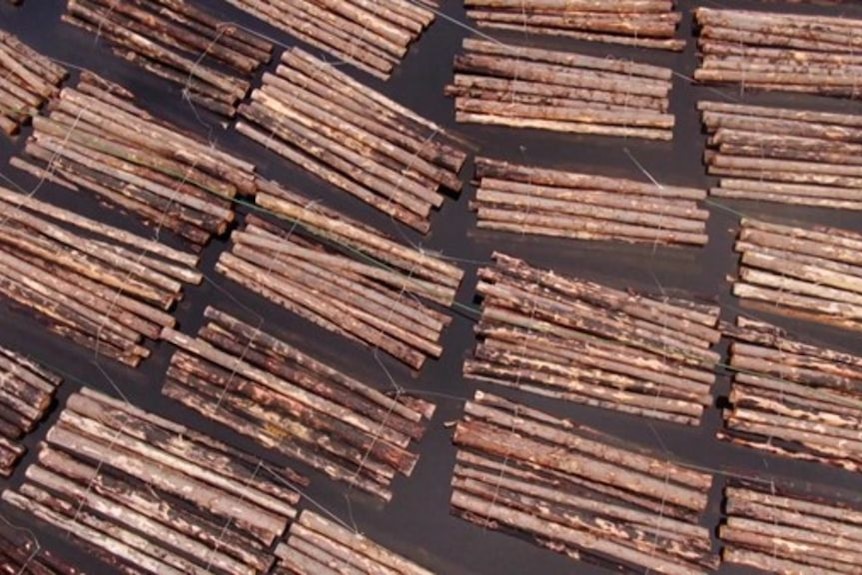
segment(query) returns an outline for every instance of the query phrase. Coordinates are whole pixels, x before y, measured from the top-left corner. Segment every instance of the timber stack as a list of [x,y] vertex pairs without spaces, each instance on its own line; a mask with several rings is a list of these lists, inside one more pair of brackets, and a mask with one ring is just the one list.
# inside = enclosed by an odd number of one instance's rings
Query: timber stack
[[642,448],[624,445],[618,439],[581,425],[481,391],[465,405],[465,415],[455,428],[454,442],[459,448],[453,479],[452,509],[456,515],[489,529],[526,534],[542,546],[580,560],[589,561],[623,571],[638,572],[645,570],[667,573],[706,574],[718,567],[718,558],[712,553],[710,530],[698,524],[707,502],[712,476],[660,458]]
[[14,192],[0,187],[0,211],[4,216],[0,237],[0,292],[13,306],[31,311],[53,332],[96,353],[134,367],[151,353],[143,344],[145,339],[157,339],[162,328],[175,325],[176,321],[169,311],[182,297],[184,284],[200,284],[203,275],[197,270],[197,256],[35,199],[31,195]]
[[862,558],[862,506],[845,498],[831,495],[827,498],[773,482],[746,482],[734,480],[725,489],[727,519],[718,532],[724,544],[723,562],[750,566],[761,572],[837,575],[858,573]]
[[155,75],[181,87],[184,99],[223,116],[233,117],[237,103],[247,95],[252,75],[270,60],[274,48],[271,43],[234,25],[222,22],[191,0],[137,0],[133,2],[118,2],[111,0],[68,0],[66,13],[61,17],[64,21],[92,33],[108,42],[115,54]]
[[337,211],[324,207],[296,192],[287,190],[274,183],[260,180],[256,203],[267,211],[285,220],[285,224],[275,224],[254,215],[246,216],[244,227],[233,232],[231,249],[221,254],[215,269],[236,282],[323,328],[389,354],[414,369],[420,369],[428,357],[438,358],[442,352],[440,340],[443,329],[451,323],[451,317],[431,306],[431,302],[446,306],[453,305],[464,271],[435,255],[410,247]]
[[730,348],[730,365],[735,373],[729,399],[730,407],[724,413],[725,429],[719,432],[718,437],[736,444],[800,460],[813,461],[857,472],[862,471],[862,385],[862,357],[852,354],[811,344],[792,337],[779,327],[759,321],[738,317],[736,326],[727,326],[724,333],[734,340]]
[[297,512],[298,493],[278,482],[287,472],[257,458],[173,422],[141,410],[87,387],[69,398],[67,406],[41,446],[37,461],[26,470],[26,480],[19,488],[4,490],[2,500],[58,529],[118,571],[128,573],[253,575],[267,573],[275,560],[268,548],[280,538]]
[[857,99],[861,97],[859,67],[862,63],[862,38],[858,33],[862,20],[838,16],[834,17],[738,10],[725,10],[699,7],[694,12],[700,35],[698,45],[702,60],[694,75],[695,81],[706,84],[737,84],[743,89],[796,92]]
[[388,501],[392,496],[389,486],[396,474],[410,476],[419,457],[409,449],[411,442],[420,440],[435,409],[433,404],[402,394],[391,397],[384,392],[343,374],[257,327],[211,307],[204,312],[209,321],[194,338],[166,328],[163,338],[180,349],[172,358],[163,394],[253,439],[265,447],[277,450],[331,477]]
[[254,90],[251,102],[240,106],[239,114],[244,120],[237,123],[238,131],[314,175],[418,231],[428,232],[431,209],[439,208],[446,198],[441,190],[460,191],[462,185],[457,175],[467,158],[462,143],[452,134],[300,49],[295,48],[285,52],[275,74],[265,74],[262,88]]
[[708,137],[704,159],[709,174],[721,177],[717,186],[710,190],[710,195],[725,198],[773,202],[814,207],[853,210],[862,210],[862,143],[862,115],[831,113],[810,110],[755,106],[702,100],[698,105]]
[[706,199],[706,190],[658,185],[654,183],[521,165],[481,157],[476,159],[476,176],[479,180],[476,199],[470,203],[470,208],[477,212],[479,228],[523,234],[533,234],[583,240],[616,241],[637,243],[704,246],[707,242],[706,221],[710,213],[697,203]]
[[516,33],[546,35],[576,40],[678,51],[683,51],[686,41],[675,37],[677,29],[683,14],[676,9],[674,0],[617,0],[613,2],[601,0],[466,0],[467,16],[475,21],[479,27]]
[[433,572],[386,548],[365,536],[348,529],[316,513],[305,510],[290,528],[290,536],[287,542],[279,544],[275,552],[280,560],[272,575],[333,575],[345,573],[356,575],[433,575]]
[[65,88],[51,104],[49,114],[33,118],[34,130],[25,147],[25,158],[15,158],[12,164],[40,178],[45,178],[73,190],[85,190],[95,194],[99,201],[138,217],[158,230],[169,230],[184,239],[194,249],[201,249],[213,236],[223,234],[234,219],[232,199],[239,194],[254,193],[254,165],[231,156],[199,138],[152,116],[133,102],[133,95],[121,87],[85,72],[77,88]]
[[501,44],[497,42],[468,38],[463,41],[464,54],[456,55],[454,82],[445,88],[445,94],[455,97],[456,122],[485,124],[573,133],[642,138],[656,140],[671,140],[673,136],[674,116],[668,113],[672,70],[651,65],[575,53]]
[[39,108],[60,91],[60,84],[67,78],[67,71],[47,57],[37,52],[14,36],[0,29],[0,130],[9,135],[15,135],[22,126],[38,113]]
[[720,308],[682,299],[653,297],[625,291],[530,266],[527,262],[499,253],[493,253],[494,266],[479,269],[478,293],[483,297],[482,316],[475,329],[479,340],[473,358],[464,361],[464,377],[539,395],[689,425],[698,425],[705,407],[712,404],[711,386],[715,383],[714,369],[721,356],[709,348],[721,339],[717,327]]
[[3,520],[0,524],[0,564],[6,568],[6,573],[16,574],[55,575],[84,575],[85,572],[74,567],[57,553],[44,548],[29,530],[15,527]]
[[734,249],[741,254],[739,274],[733,281],[733,294],[750,305],[771,312],[834,325],[851,330],[862,330],[862,235],[848,230],[822,226],[802,227],[744,218]]

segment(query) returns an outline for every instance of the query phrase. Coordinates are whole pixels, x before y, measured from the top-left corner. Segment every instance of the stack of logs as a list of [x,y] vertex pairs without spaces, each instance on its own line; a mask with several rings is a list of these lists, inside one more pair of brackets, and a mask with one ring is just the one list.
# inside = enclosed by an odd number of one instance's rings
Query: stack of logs
[[763,322],[739,317],[735,327],[727,326],[725,333],[734,339],[730,349],[730,364],[735,373],[729,400],[731,407],[724,412],[726,430],[719,432],[719,437],[737,444],[801,460],[815,461],[853,471],[862,471],[862,439],[858,431],[862,426],[862,357],[832,349],[820,347],[793,338],[780,328]]
[[26,449],[18,440],[25,434],[31,431],[45,416],[49,410],[57,388],[62,382],[62,378],[14,351],[0,347],[0,476],[9,477]]
[[166,80],[182,87],[184,97],[192,103],[228,117],[234,116],[236,104],[246,96],[250,87],[250,77],[271,58],[273,47],[271,43],[232,25],[221,22],[206,11],[195,6],[192,0],[138,0],[134,2],[117,2],[113,0],[69,0],[63,20],[107,40],[117,55]]
[[431,209],[440,207],[445,199],[440,188],[456,191],[462,189],[458,174],[467,156],[455,138],[441,128],[296,47],[284,53],[276,74],[265,74],[262,87],[252,92],[252,102],[241,106],[238,113],[250,123],[238,122],[237,130],[315,175],[401,222],[424,233],[428,231]]
[[668,140],[673,138],[674,116],[668,113],[672,71],[666,68],[626,61],[544,49],[505,45],[493,41],[465,39],[463,43],[466,54],[456,56],[454,83],[445,87],[446,94],[455,97],[456,121],[576,133]]
[[47,101],[59,92],[59,86],[68,74],[65,69],[23,43],[14,36],[0,29],[0,130],[9,135],[17,133],[21,126],[38,113],[38,109]]
[[705,159],[710,174],[720,176],[719,186],[710,190],[711,195],[718,197],[772,202],[817,207],[854,210],[862,210],[862,117],[858,115],[703,101],[698,104],[709,137]]
[[712,554],[710,531],[697,523],[705,508],[712,477],[657,457],[639,447],[629,448],[614,438],[575,423],[478,391],[474,401],[466,402],[464,419],[455,426],[454,443],[460,448],[452,482],[454,489],[451,502],[455,514],[488,528],[513,531],[530,535],[538,544],[576,559],[596,561],[628,572],[644,570],[666,573],[705,574],[718,567],[718,559]]
[[177,424],[85,387],[82,391],[71,396],[58,422],[49,432],[35,463],[26,470],[26,481],[17,490],[7,489],[1,499],[61,530],[110,565],[124,573],[156,573],[168,575],[217,573],[235,575],[252,575],[267,572],[275,560],[267,549],[279,538],[295,515],[299,494],[270,479],[284,474],[264,461]]
[[649,297],[535,268],[516,258],[494,253],[495,266],[480,269],[478,291],[483,296],[482,317],[475,330],[482,341],[464,365],[465,377],[558,399],[689,425],[698,425],[705,407],[712,404],[711,390],[719,355],[709,348],[721,338],[717,327],[720,308],[678,299]]
[[738,10],[719,10],[703,7],[695,9],[695,19],[700,28],[699,50],[702,56],[700,67],[695,71],[694,78],[700,83],[738,84],[744,89],[785,91],[851,98],[862,98],[859,68],[862,63],[862,38],[858,33],[862,20],[838,16],[834,17],[784,13],[773,13]]
[[862,560],[860,549],[862,542],[862,506],[831,494],[828,498],[773,483],[733,481],[726,489],[726,509],[728,516],[725,524],[720,527],[719,534],[724,543],[723,562],[750,566],[761,572],[793,574],[820,574],[837,575],[858,573]]
[[25,148],[26,154],[40,165],[32,165],[21,159],[14,160],[13,165],[72,189],[84,189],[96,194],[100,201],[138,216],[155,228],[171,230],[197,248],[207,243],[212,236],[224,233],[234,217],[232,198],[239,193],[254,193],[253,164],[239,160],[200,139],[155,118],[135,105],[129,92],[92,74],[84,73],[77,89],[66,88],[51,104],[51,113],[33,118],[34,131]]
[[674,7],[674,0],[617,0],[610,2],[603,0],[567,0],[563,2],[552,0],[464,0],[468,16],[477,22],[479,27],[529,34],[549,35],[578,40],[678,51],[684,50],[686,40],[674,39],[682,14]]
[[0,211],[3,215],[3,224],[0,228],[0,292],[16,306],[34,312],[49,330],[97,353],[134,367],[150,353],[143,345],[144,338],[157,339],[162,328],[175,325],[175,320],[168,310],[181,299],[183,284],[199,284],[203,276],[195,269],[199,257],[41,201],[27,195],[0,188]]
[[634,243],[703,245],[707,243],[706,222],[710,212],[699,207],[697,202],[706,199],[705,190],[659,185],[653,183],[512,164],[486,158],[476,158],[476,176],[480,179],[476,199],[469,206],[478,213],[478,228],[587,240],[613,240]]
[[56,553],[43,547],[29,530],[11,526],[5,521],[0,521],[0,564],[6,568],[6,573],[17,574],[56,575],[84,575],[83,571],[74,567]]
[[314,512],[304,511],[290,529],[290,537],[286,543],[279,544],[275,552],[280,560],[272,575],[334,575],[338,574],[365,575],[433,575],[432,572],[393,552],[364,536],[346,528]]
[[743,218],[735,250],[742,254],[739,273],[733,284],[733,295],[768,311],[835,325],[847,329],[858,330],[862,328],[862,235],[848,230],[819,226],[799,227]]
[[245,226],[232,234],[232,249],[222,254],[216,267],[217,271],[323,328],[387,353],[415,369],[420,369],[428,357],[439,357],[443,351],[439,341],[442,332],[452,318],[423,302],[419,298],[450,306],[453,302],[464,271],[435,256],[402,244],[370,227],[269,182],[260,181],[256,202],[262,207],[288,221],[290,225],[276,225],[253,215],[246,217]]
[[220,422],[270,448],[276,449],[330,476],[388,501],[392,496],[389,485],[397,473],[410,476],[419,456],[409,451],[410,442],[422,438],[427,420],[433,415],[434,405],[421,400],[399,395],[393,398],[318,361],[270,334],[216,309],[208,308],[204,315],[211,321],[201,329],[197,339],[166,329],[163,338],[180,348],[172,359],[163,393],[210,418]]

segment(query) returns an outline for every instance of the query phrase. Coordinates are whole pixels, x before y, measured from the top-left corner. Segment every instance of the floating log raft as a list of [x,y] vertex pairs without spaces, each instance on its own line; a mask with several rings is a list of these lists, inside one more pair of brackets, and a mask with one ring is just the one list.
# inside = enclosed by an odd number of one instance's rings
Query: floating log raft
[[701,7],[695,10],[696,23],[700,27],[699,50],[701,54],[700,67],[694,71],[694,80],[706,84],[738,84],[743,89],[796,92],[857,99],[861,97],[860,74],[862,39],[858,34],[862,20],[843,17],[834,17],[738,10],[719,10]]
[[5,568],[4,573],[17,574],[60,575],[84,575],[85,572],[74,567],[56,553],[41,546],[29,530],[16,528],[4,521],[0,521],[0,565]]
[[697,524],[706,506],[712,476],[658,457],[639,447],[625,446],[615,438],[576,423],[479,391],[473,401],[466,402],[464,418],[456,424],[453,442],[459,447],[452,483],[452,507],[455,514],[487,528],[530,535],[540,545],[578,559],[587,559],[624,570],[703,575],[718,567],[718,560],[711,550],[710,530]]
[[97,551],[98,556],[124,573],[252,575],[266,573],[275,560],[267,549],[283,534],[289,522],[295,517],[299,493],[272,479],[277,476],[302,481],[301,477],[173,422],[139,409],[88,388],[71,396],[65,409],[41,446],[37,461],[26,470],[26,480],[20,488],[3,491],[2,500],[65,532],[73,540]]
[[674,116],[668,113],[672,71],[666,68],[620,60],[588,56],[583,54],[501,44],[486,40],[464,39],[463,46],[467,53],[455,56],[455,81],[445,88],[446,95],[455,96],[456,122],[500,125],[518,128],[530,128],[563,132],[667,140],[673,138]]
[[462,185],[457,175],[467,157],[462,145],[442,128],[426,120],[296,47],[285,52],[276,74],[264,74],[263,87],[252,92],[252,101],[241,106],[239,112],[244,120],[237,123],[238,131],[322,179],[403,223],[424,233],[428,231],[431,210],[441,206],[445,198],[440,189],[459,191]]
[[478,293],[483,297],[482,316],[475,330],[480,340],[472,359],[465,360],[464,377],[549,397],[689,425],[698,425],[705,407],[712,404],[711,387],[715,380],[714,368],[720,356],[709,348],[720,340],[718,325],[719,307],[682,300],[646,296],[532,267],[523,261],[494,252],[494,266],[479,269]]
[[475,21],[479,27],[527,34],[550,35],[577,40],[679,51],[685,48],[685,40],[674,38],[683,14],[675,8],[674,0],[618,0],[610,3],[605,0],[571,0],[563,2],[556,0],[465,0],[467,16]]
[[40,54],[10,34],[0,30],[0,130],[9,135],[15,135],[22,125],[38,113],[39,108],[58,93],[60,85],[68,74],[66,70],[47,57]]
[[829,113],[810,110],[769,107],[702,101],[698,106],[701,111],[704,125],[709,136],[704,159],[710,174],[720,176],[719,185],[709,191],[713,197],[773,202],[835,209],[862,210],[862,120],[862,115]]
[[751,219],[743,218],[735,249],[741,256],[739,274],[733,281],[733,293],[744,302],[767,311],[834,325],[850,330],[862,330],[862,255],[862,235],[847,230],[820,226],[799,227]]
[[248,94],[251,76],[271,59],[273,44],[230,24],[223,23],[190,0],[136,0],[132,2],[116,2],[112,0],[68,0],[64,21],[93,33],[108,42],[116,54],[155,75],[182,87],[184,97],[194,104],[232,118],[237,103]]
[[653,183],[512,164],[487,158],[476,158],[476,172],[479,182],[476,199],[469,205],[478,215],[478,227],[493,230],[585,240],[609,240],[637,243],[701,246],[707,244],[706,221],[710,213],[697,203],[706,198],[705,190],[659,185]]
[[4,220],[0,232],[0,292],[12,305],[32,312],[53,332],[97,353],[134,367],[151,352],[143,345],[144,339],[158,339],[162,327],[174,326],[175,320],[168,310],[182,298],[183,284],[200,284],[203,275],[195,269],[199,257],[169,247],[163,244],[88,218],[20,193],[0,187],[0,207]]

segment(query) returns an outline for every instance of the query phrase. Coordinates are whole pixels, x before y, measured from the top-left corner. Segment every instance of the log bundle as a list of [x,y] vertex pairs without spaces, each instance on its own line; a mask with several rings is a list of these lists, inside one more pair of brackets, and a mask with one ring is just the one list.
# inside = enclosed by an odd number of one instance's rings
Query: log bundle
[[733,481],[725,490],[727,519],[718,532],[724,544],[723,562],[745,565],[766,573],[839,575],[858,573],[862,558],[859,547],[862,542],[862,507],[857,503],[836,496],[824,497],[775,483]]
[[0,187],[0,211],[3,215],[3,224],[0,228],[0,292],[13,306],[33,313],[52,332],[95,352],[133,367],[151,354],[144,344],[146,339],[158,339],[162,327],[175,326],[175,320],[169,310],[182,298],[184,284],[200,284],[203,275],[197,270],[198,256],[85,217],[23,194]]
[[3,573],[16,574],[59,575],[84,575],[85,572],[74,567],[56,552],[44,548],[35,538],[29,530],[16,528],[4,521],[0,521],[0,564],[5,569]]
[[862,115],[830,113],[809,110],[766,107],[707,101],[701,101],[698,106],[701,111],[705,129],[709,136],[704,159],[710,174],[720,176],[719,184],[709,191],[713,197],[773,202],[814,207],[853,210],[862,210],[862,140]]
[[9,135],[16,134],[22,125],[38,113],[40,107],[59,92],[61,84],[68,74],[64,68],[31,48],[9,33],[0,30],[0,130]]
[[570,0],[563,2],[555,0],[465,0],[467,16],[475,21],[479,27],[528,34],[548,35],[577,40],[678,51],[683,51],[686,40],[675,39],[677,28],[682,18],[682,13],[676,9],[674,0],[618,0],[614,2],[603,0]]
[[482,316],[475,330],[480,340],[472,358],[465,361],[463,372],[467,378],[549,397],[689,425],[698,425],[705,407],[712,404],[711,386],[715,381],[714,368],[720,356],[709,348],[719,340],[718,307],[685,300],[653,297],[625,291],[534,267],[515,258],[495,252],[493,267],[480,268],[477,292],[483,297]]
[[240,107],[239,113],[245,121],[237,122],[238,131],[318,177],[399,221],[424,233],[428,231],[431,211],[441,206],[445,198],[442,189],[458,192],[462,188],[458,174],[466,158],[461,144],[445,130],[298,48],[285,51],[276,74],[265,74],[262,87],[252,92],[252,101]]
[[862,357],[837,350],[818,346],[794,338],[776,326],[756,320],[739,317],[736,325],[725,327],[725,333],[734,340],[730,349],[730,365],[735,373],[729,399],[730,407],[724,413],[725,429],[719,432],[719,438],[744,446],[801,460],[814,461],[852,471],[862,471],[862,383]]
[[733,282],[733,293],[747,304],[773,312],[853,330],[862,330],[862,255],[862,235],[847,230],[822,226],[793,226],[747,218],[743,218],[735,249],[741,256],[739,272]]
[[328,475],[387,501],[391,499],[390,484],[396,475],[410,476],[418,460],[418,455],[410,450],[411,442],[420,440],[434,411],[434,405],[408,396],[391,397],[328,366],[272,335],[214,308],[207,308],[204,315],[209,321],[194,338],[167,329],[163,337],[181,349],[173,356],[163,394],[253,439],[265,447],[275,449]]
[[122,573],[251,575],[266,573],[275,561],[268,548],[282,535],[295,514],[299,494],[272,479],[277,474],[295,474],[270,466],[264,461],[173,422],[141,410],[88,388],[71,396],[66,407],[41,446],[37,461],[26,470],[26,481],[17,489],[5,489],[1,499],[53,526]]
[[706,84],[738,84],[743,89],[795,92],[857,99],[861,97],[859,68],[862,63],[862,55],[858,54],[862,41],[858,34],[862,20],[843,17],[816,16],[783,12],[779,13],[739,10],[725,10],[699,7],[695,11],[695,20],[700,29],[699,46],[701,61],[694,74],[695,81]]
[[193,0],[136,0],[132,2],[117,2],[113,0],[68,0],[66,13],[62,17],[63,21],[88,31],[107,41],[117,55],[157,76],[182,87],[183,96],[192,103],[224,116],[233,117],[237,103],[247,95],[252,75],[270,60],[274,48],[271,43],[231,24],[221,22]]
[[456,515],[487,528],[522,534],[534,539],[537,544],[577,559],[591,561],[629,572],[653,571],[662,573],[705,574],[718,567],[718,559],[712,552],[710,530],[697,524],[705,509],[712,476],[662,459],[639,447],[625,446],[618,439],[581,425],[481,391],[465,407],[465,415],[455,428],[454,442],[459,448],[453,479],[452,509]]
[[287,542],[279,544],[275,551],[280,560],[272,575],[333,575],[347,573],[354,575],[430,575],[434,573],[391,551],[365,536],[350,530],[316,513],[305,510],[290,528],[290,536]]
[[512,164],[487,158],[476,158],[476,176],[479,180],[476,199],[470,203],[471,209],[477,212],[479,228],[510,232],[587,240],[607,240],[637,243],[704,246],[707,242],[706,221],[710,213],[697,204],[706,198],[706,191],[596,175]]

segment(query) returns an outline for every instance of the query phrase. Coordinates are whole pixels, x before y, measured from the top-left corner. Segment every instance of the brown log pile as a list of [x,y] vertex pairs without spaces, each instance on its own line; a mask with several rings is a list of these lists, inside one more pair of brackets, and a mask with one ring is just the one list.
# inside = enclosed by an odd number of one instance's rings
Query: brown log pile
[[697,575],[709,573],[718,566],[718,558],[712,553],[710,531],[697,523],[706,507],[713,476],[681,466],[639,447],[623,445],[619,440],[588,427],[479,391],[473,401],[466,402],[464,418],[456,424],[453,442],[459,447],[453,478],[452,510],[456,515],[486,528],[521,534],[536,540],[536,544],[577,559],[588,560],[623,570]]
[[244,119],[235,126],[239,132],[301,167],[312,174],[409,226],[424,233],[428,231],[431,211],[441,206],[445,198],[441,190],[460,191],[461,185],[458,174],[466,158],[462,143],[445,130],[298,48],[286,51],[275,74],[265,74],[262,87],[252,92],[252,101],[240,107],[239,114]]
[[472,358],[464,361],[464,377],[539,395],[689,425],[698,425],[705,407],[712,404],[711,386],[715,381],[714,369],[720,355],[709,348],[720,340],[718,325],[719,307],[684,300],[646,296],[536,268],[519,259],[494,252],[494,266],[480,269],[477,291],[483,297],[482,316],[475,330],[480,340]]
[[709,190],[712,196],[725,198],[772,202],[815,207],[852,210],[862,210],[862,140],[862,115],[830,113],[811,110],[754,106],[701,100],[698,106],[701,111],[705,130],[709,135],[704,159],[709,174],[720,176],[719,185]]
[[529,47],[505,45],[491,41],[467,38],[463,41],[464,54],[456,55],[454,82],[445,88],[445,94],[455,97],[456,122],[485,124],[573,133],[642,138],[656,140],[671,140],[673,136],[674,116],[668,112],[672,73],[671,69],[621,60],[589,56],[573,52],[554,51]]
[[22,125],[38,114],[39,108],[60,91],[59,87],[68,74],[64,68],[31,48],[9,33],[0,30],[0,130],[8,135],[15,135]]
[[54,575],[84,575],[85,572],[74,567],[56,552],[47,549],[38,542],[29,530],[16,528],[4,521],[0,521],[0,566],[4,569],[3,573],[15,574]]
[[725,10],[700,7],[695,10],[695,20],[700,29],[698,45],[701,56],[700,66],[694,72],[694,80],[704,84],[738,84],[743,89],[794,92],[857,99],[861,97],[860,75],[862,39],[858,34],[862,20],[839,16],[817,16],[783,12],[779,13],[741,10]]
[[287,542],[279,544],[275,551],[280,560],[272,575],[335,575],[339,574],[364,575],[434,575],[431,571],[398,554],[391,551],[365,536],[350,530],[316,513],[305,510],[290,528],[290,536]]
[[548,35],[577,40],[678,51],[683,51],[686,41],[675,37],[677,29],[683,14],[676,9],[674,0],[581,0],[464,0],[467,16],[474,20],[479,27],[528,34]]
[[107,40],[115,54],[157,76],[182,87],[183,96],[192,103],[224,116],[233,117],[237,103],[247,95],[252,75],[270,60],[274,48],[271,43],[234,25],[222,22],[191,0],[136,0],[121,2],[110,0],[68,0],[66,13],[62,16],[62,20]]
[[753,307],[812,321],[831,324],[849,330],[862,330],[862,240],[862,235],[848,230],[822,226],[795,226],[747,218],[743,218],[735,249],[741,256],[739,272],[733,280],[733,294]]
[[1,499],[58,529],[122,573],[251,575],[266,573],[275,561],[268,548],[280,537],[297,512],[298,493],[272,478],[279,473],[301,482],[302,478],[176,423],[138,409],[87,387],[71,396],[57,423],[49,431],[37,459],[26,471],[26,481],[17,489],[5,489]]
[[827,498],[782,485],[734,481],[725,489],[727,518],[718,533],[724,544],[723,562],[749,566],[765,573],[837,575],[858,573],[862,560],[862,507],[841,497],[831,496]]
[[719,432],[718,437],[736,444],[800,460],[813,461],[857,472],[862,469],[862,357],[800,341],[776,326],[755,320],[738,317],[736,326],[726,326],[724,332],[734,340],[730,349],[730,364],[735,373],[729,398],[730,406],[724,413],[725,429]]
[[470,203],[470,208],[478,213],[478,228],[526,234],[532,234],[584,240],[608,240],[637,243],[704,246],[707,242],[706,221],[710,213],[697,203],[707,198],[705,190],[659,185],[654,183],[521,165],[481,157],[476,159],[476,176],[479,180],[476,199]]

